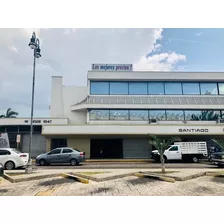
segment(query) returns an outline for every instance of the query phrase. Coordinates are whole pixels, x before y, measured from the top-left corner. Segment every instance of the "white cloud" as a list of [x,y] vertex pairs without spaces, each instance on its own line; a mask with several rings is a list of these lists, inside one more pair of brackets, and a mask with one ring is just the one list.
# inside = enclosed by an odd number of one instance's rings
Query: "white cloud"
[[198,32],[197,34],[196,32],[196,36],[201,36],[202,34],[202,32]]
[[[51,75],[63,75],[63,80],[65,85],[86,85],[87,71],[91,69],[91,63],[133,63],[135,68],[142,70],[170,70],[174,68],[177,63],[186,59],[185,56],[175,53],[167,53],[155,54],[161,47],[157,40],[162,39],[163,29],[34,29],[41,43],[41,51],[42,57],[37,60],[36,71],[35,106],[35,116],[43,116],[44,113],[48,115],[50,100]],[[0,29],[0,92],[0,112],[4,112],[9,107],[19,112],[21,116],[30,116],[32,72],[32,68],[33,58],[31,49],[28,46],[32,33],[33,29]],[[149,52],[151,56],[146,58]]]
[[185,55],[177,54],[174,52],[172,53],[163,53],[147,57],[145,57],[145,56],[140,59],[140,61],[135,64],[134,65],[134,70],[143,71],[168,71],[172,70],[177,63],[182,61],[186,61],[186,57]]

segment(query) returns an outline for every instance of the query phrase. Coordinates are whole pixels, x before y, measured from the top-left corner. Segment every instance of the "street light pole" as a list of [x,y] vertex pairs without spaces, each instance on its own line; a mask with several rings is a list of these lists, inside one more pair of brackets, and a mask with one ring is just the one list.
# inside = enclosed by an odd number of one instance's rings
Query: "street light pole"
[[32,173],[32,165],[31,152],[32,146],[33,128],[33,118],[34,100],[34,96],[35,82],[35,78],[36,62],[36,58],[40,58],[41,56],[40,52],[39,39],[36,38],[36,35],[33,31],[32,37],[30,41],[29,45],[33,51],[34,55],[33,53],[34,58],[33,63],[33,70],[32,93],[31,110],[30,128],[30,132],[29,147],[29,158],[28,163],[26,167],[26,172],[27,174]]

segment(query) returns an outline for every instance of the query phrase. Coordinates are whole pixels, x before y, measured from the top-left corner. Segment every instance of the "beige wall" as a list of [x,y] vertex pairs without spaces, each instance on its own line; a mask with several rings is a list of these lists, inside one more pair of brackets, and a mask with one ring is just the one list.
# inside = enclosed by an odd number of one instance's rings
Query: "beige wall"
[[86,158],[90,158],[90,137],[81,137],[73,136],[75,137],[71,136],[73,137],[68,137],[67,139],[67,143],[68,147],[75,148],[76,148],[80,150],[85,152],[86,154]]
[[46,152],[50,152],[51,148],[51,139],[50,138],[46,138]]

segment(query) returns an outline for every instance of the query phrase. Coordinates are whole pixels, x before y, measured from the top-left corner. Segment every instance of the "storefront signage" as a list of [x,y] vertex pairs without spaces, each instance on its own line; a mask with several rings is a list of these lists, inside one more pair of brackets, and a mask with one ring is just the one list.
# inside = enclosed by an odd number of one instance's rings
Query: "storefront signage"
[[[36,124],[48,124],[52,123],[52,120],[33,120],[33,123]],[[25,120],[24,123],[29,123],[29,120]]]
[[105,71],[132,71],[132,64],[92,64],[92,70]]
[[201,132],[201,133],[205,132],[209,132],[209,129],[202,129],[198,128],[200,129],[179,129],[179,132],[193,133],[196,133]]

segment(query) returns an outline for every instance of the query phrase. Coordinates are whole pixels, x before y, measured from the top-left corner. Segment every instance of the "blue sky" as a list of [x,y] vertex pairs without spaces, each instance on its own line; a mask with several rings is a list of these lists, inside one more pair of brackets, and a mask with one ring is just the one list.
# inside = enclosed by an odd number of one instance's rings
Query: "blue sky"
[[171,51],[177,52],[186,56],[187,60],[184,62],[179,63],[178,67],[187,71],[224,71],[223,54],[224,50],[224,46],[223,42],[224,38],[224,29],[163,29],[163,38],[157,42],[162,45],[161,52],[167,52]]
[[[32,72],[32,53],[28,46],[32,32],[35,31],[40,40],[42,57],[37,60],[36,73],[35,100],[35,116],[45,117],[49,116],[49,109],[51,93],[51,76],[63,76],[63,84],[68,85],[81,86],[86,85],[87,73],[91,68],[91,63],[112,63],[133,64],[134,69],[140,71],[224,71],[223,55],[224,49],[223,41],[224,37],[224,29],[163,29],[159,28],[131,29],[52,29],[25,29],[0,29],[0,91],[0,114],[5,113],[8,107],[19,112],[20,116],[26,117],[30,115]],[[145,57],[148,53],[149,57]]]

